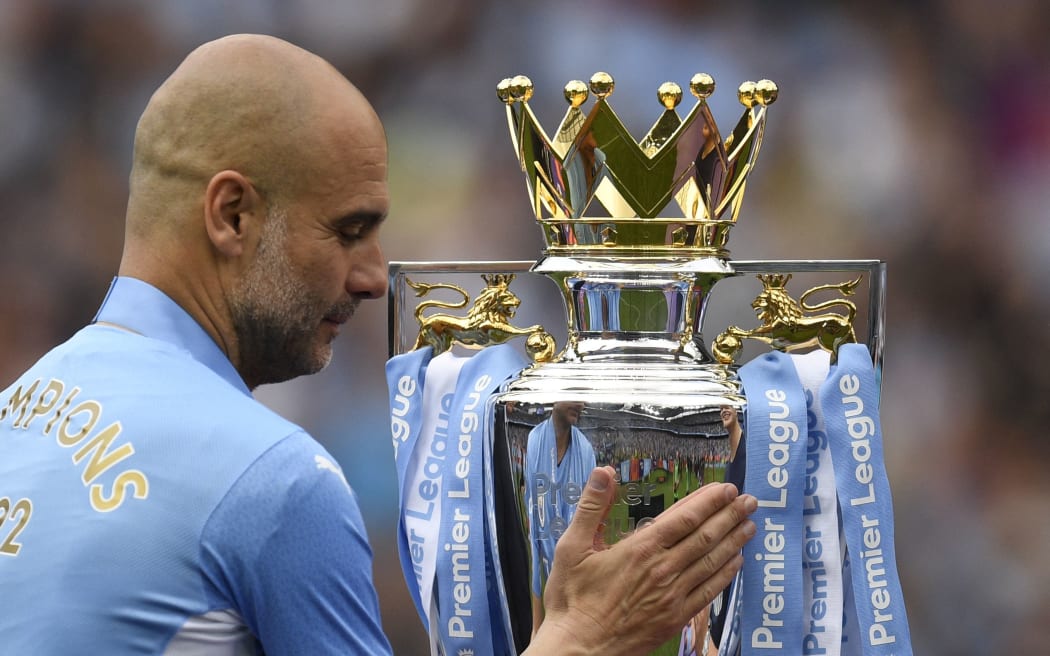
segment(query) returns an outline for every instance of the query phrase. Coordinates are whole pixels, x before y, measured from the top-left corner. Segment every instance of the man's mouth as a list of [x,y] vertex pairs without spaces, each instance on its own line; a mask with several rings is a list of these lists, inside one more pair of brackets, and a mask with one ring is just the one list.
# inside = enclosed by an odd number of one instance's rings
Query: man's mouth
[[334,309],[324,316],[322,320],[338,325],[345,324],[353,315],[357,304]]

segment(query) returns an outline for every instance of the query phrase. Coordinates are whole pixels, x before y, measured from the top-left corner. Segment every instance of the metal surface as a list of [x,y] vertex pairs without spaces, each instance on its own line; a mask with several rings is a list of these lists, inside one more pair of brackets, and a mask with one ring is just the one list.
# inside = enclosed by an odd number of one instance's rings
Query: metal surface
[[[531,204],[547,245],[538,262],[391,263],[391,354],[431,341],[414,339],[415,327],[405,325],[410,314],[407,277],[483,274],[543,275],[555,283],[558,292],[544,291],[545,305],[561,295],[565,341],[551,362],[529,365],[496,396],[491,464],[494,533],[501,567],[497,583],[517,649],[522,651],[543,618],[542,591],[558,537],[570,522],[587,474],[594,465],[612,465],[618,472],[617,498],[608,517],[606,539],[615,543],[705,482],[728,480],[742,484],[744,464],[736,451],[748,414],[733,358],[746,341],[793,349],[806,344],[829,348],[858,337],[868,345],[881,381],[884,324],[885,264],[877,261],[729,261],[727,243],[761,145],[768,106],[777,99],[777,86],[767,80],[739,85],[738,98],[746,110],[723,142],[706,101],[716,87],[712,77],[699,73],[688,84],[697,101],[683,119],[676,112],[684,93],[676,83],[664,83],[656,93],[662,112],[644,138],[635,141],[607,102],[616,88],[612,76],[598,72],[588,82],[572,81],[563,90],[569,107],[552,140],[527,106],[535,90],[526,76],[502,80],[496,92],[506,106],[513,146],[527,181]],[[721,323],[724,336],[717,362],[702,334],[714,291],[732,287],[730,280],[754,283],[750,274],[761,275],[766,288],[739,303],[756,310],[760,324],[752,329]],[[712,619],[714,640],[723,609],[717,602],[652,654],[701,653]],[[844,297],[866,285],[868,302],[861,308],[842,297],[810,305],[809,295],[838,288]],[[822,278],[796,302],[783,288],[791,274]],[[592,94],[596,98],[589,112],[582,107]],[[521,308],[537,301],[529,295]]]
[[[877,374],[880,380],[884,356],[885,325],[886,263],[875,260],[732,260],[731,267],[718,261],[700,260],[687,262],[660,262],[663,268],[677,273],[700,270],[707,273],[731,270],[730,277],[756,276],[773,273],[812,273],[834,277],[840,274],[861,275],[861,287],[867,285],[863,326],[855,326],[861,341],[868,346]],[[545,257],[540,264],[531,260],[491,261],[442,261],[390,262],[389,269],[388,339],[390,356],[412,349],[420,326],[414,318],[411,289],[406,282],[407,277],[430,277],[438,280],[495,273],[517,275],[519,281],[541,273],[545,267],[567,264],[566,260]],[[566,316],[555,292],[548,294],[527,296],[523,299],[521,308],[527,309],[539,306],[556,306],[559,311],[549,313]],[[612,273],[622,266],[612,261],[600,263],[572,261],[572,265]],[[708,264],[706,272],[697,262]]]
[[[615,249],[617,257],[700,256],[727,257],[728,232],[737,219],[747,177],[753,169],[762,142],[767,106],[777,99],[777,86],[769,80],[742,83],[737,96],[746,109],[730,135],[723,141],[705,98],[715,90],[712,77],[699,73],[691,80],[690,91],[698,100],[683,120],[675,111],[683,92],[673,81],[661,85],[656,96],[664,111],[643,139],[636,142],[607,102],[616,85],[608,73],[595,73],[588,86],[577,80],[567,83],[564,93],[570,107],[551,140],[527,104],[533,93],[532,81],[523,76],[505,79],[496,90],[506,104],[512,139],[528,184],[536,219],[542,224],[548,255],[608,256],[607,248]],[[597,100],[585,116],[579,107],[587,98],[587,87]],[[671,218],[660,216],[673,200],[678,205]],[[597,207],[603,208],[609,216],[593,216]]]
[[435,308],[448,309],[462,309],[468,305],[471,296],[461,287],[445,283],[416,283],[406,278],[405,283],[415,291],[417,297],[427,296],[434,289],[449,289],[462,297],[459,301],[426,300],[418,304],[414,312],[419,330],[413,349],[430,346],[436,355],[448,350],[454,343],[473,348],[480,348],[505,342],[516,337],[527,336],[527,349],[533,361],[546,362],[553,358],[555,347],[554,338],[539,324],[520,329],[510,323],[521,300],[508,289],[516,274],[492,273],[481,276],[487,285],[474,300],[466,316],[460,316],[439,312],[424,316],[424,312]]
[[[743,347],[743,340],[750,339],[761,341],[777,351],[793,351],[810,346],[817,346],[835,356],[840,345],[857,342],[854,326],[857,308],[854,303],[843,298],[834,298],[812,305],[806,301],[813,294],[831,290],[838,291],[844,296],[852,296],[862,277],[842,283],[821,285],[803,292],[797,301],[786,291],[786,285],[793,274],[770,273],[757,275],[763,284],[763,290],[751,304],[763,325],[748,331],[732,324],[715,339],[711,348],[716,360],[724,364],[733,364]],[[835,307],[845,308],[846,314],[831,312],[811,314]]]

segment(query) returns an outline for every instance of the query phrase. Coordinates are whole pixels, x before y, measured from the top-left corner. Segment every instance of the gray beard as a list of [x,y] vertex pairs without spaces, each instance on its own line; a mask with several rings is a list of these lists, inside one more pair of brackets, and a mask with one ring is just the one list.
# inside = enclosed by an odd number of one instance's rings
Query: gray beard
[[331,358],[331,348],[318,342],[321,319],[333,309],[324,300],[311,293],[304,281],[297,275],[286,254],[285,241],[286,237],[285,216],[275,209],[267,217],[257,255],[230,300],[233,327],[238,341],[239,372],[250,388],[284,381],[303,375],[316,373],[326,367]]

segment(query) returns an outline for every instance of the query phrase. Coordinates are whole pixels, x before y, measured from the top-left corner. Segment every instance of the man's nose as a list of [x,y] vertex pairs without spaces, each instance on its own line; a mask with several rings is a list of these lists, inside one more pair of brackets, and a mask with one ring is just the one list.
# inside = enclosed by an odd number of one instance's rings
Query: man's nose
[[374,239],[366,246],[354,254],[355,260],[347,280],[347,292],[353,297],[375,299],[385,297],[388,286],[387,263],[383,255],[379,239]]

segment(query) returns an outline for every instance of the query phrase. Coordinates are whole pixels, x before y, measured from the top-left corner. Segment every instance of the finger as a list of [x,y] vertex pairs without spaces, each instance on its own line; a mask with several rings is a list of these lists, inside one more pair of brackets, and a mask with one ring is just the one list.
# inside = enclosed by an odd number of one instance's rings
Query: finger
[[686,572],[691,572],[692,576],[684,584],[683,591],[691,588],[698,581],[715,571],[738,551],[755,531],[754,524],[747,519],[757,506],[757,501],[748,494],[735,499],[727,506],[718,511],[688,536],[669,548],[663,548],[654,543],[639,544],[639,550],[651,558],[657,558],[661,561],[660,570],[668,573],[668,582],[674,582]]
[[[691,535],[709,519],[739,496],[736,489],[732,484],[720,484],[715,486],[702,488],[675,503],[672,507],[660,515],[652,524],[658,544],[665,548],[670,548],[686,537]],[[712,538],[717,539],[742,519],[723,527],[722,533],[712,535]]]
[[[637,526],[636,531],[641,531],[646,529],[658,522],[663,521],[674,521],[675,513],[670,510],[666,510],[651,520],[641,523]],[[685,497],[679,500],[676,504],[684,502],[692,497],[705,493],[705,489],[721,486],[731,485],[731,484],[716,482],[709,482],[694,490]],[[671,519],[662,519],[666,515]],[[732,496],[732,492],[727,493]],[[696,503],[694,501],[688,503]],[[735,491],[735,486],[732,487]]]
[[596,468],[592,471],[575,509],[574,515],[568,527],[556,544],[556,559],[559,552],[569,551],[578,555],[572,559],[575,563],[582,554],[590,551],[593,547],[596,533],[602,530],[601,525],[606,516],[615,496],[614,471],[610,466]]
[[724,539],[715,545],[705,553],[682,567],[681,584],[688,590],[702,583],[716,573],[728,562],[734,559],[740,552],[745,543],[756,534],[756,525],[749,520],[745,520],[726,535]]
[[[738,550],[754,532],[754,524],[747,519],[757,507],[757,501],[752,495],[741,495],[710,517],[690,535],[684,538],[666,551],[672,568],[685,569],[704,557],[717,548],[722,548],[721,554],[714,554],[709,557],[718,563],[708,568],[711,572],[726,559]],[[750,526],[750,534],[741,538],[739,531],[743,526]],[[724,545],[727,541],[731,544],[727,551]]]
[[606,509],[598,526],[593,536],[592,542],[592,546],[595,551],[601,551],[610,547],[606,537],[608,526],[608,518],[609,512],[612,507],[611,503]]
[[728,587],[742,567],[744,560],[742,555],[737,553],[709,577],[697,585],[685,596],[684,605],[686,611],[685,618],[691,617],[712,603],[719,593]]

